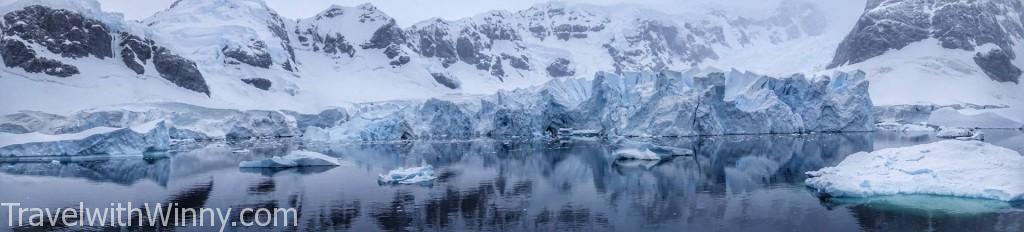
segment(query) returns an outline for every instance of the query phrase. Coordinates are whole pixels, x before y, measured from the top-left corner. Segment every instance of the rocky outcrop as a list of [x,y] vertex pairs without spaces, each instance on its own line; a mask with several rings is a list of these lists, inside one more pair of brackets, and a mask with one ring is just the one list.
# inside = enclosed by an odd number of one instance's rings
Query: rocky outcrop
[[431,75],[436,82],[450,89],[459,89],[461,86],[461,82],[450,73],[445,72],[443,73],[434,72],[436,73],[431,73]]
[[558,58],[547,66],[546,70],[549,76],[554,77],[564,77],[571,76],[575,75],[575,70],[571,65],[571,61],[567,59],[563,58]]
[[984,53],[978,52],[973,59],[978,66],[993,80],[1001,82],[1006,82],[1019,83],[1019,80],[1022,74],[1022,70],[1014,65],[1013,62],[1014,56],[1012,52],[996,49]]
[[850,33],[841,43],[829,68],[858,63],[880,55],[887,51],[901,49],[915,42],[931,38],[938,40],[943,48],[973,51],[984,45],[995,45],[995,50],[980,51],[974,59],[981,69],[993,80],[1007,82],[1016,82],[1020,75],[1020,69],[1009,62],[1017,57],[1013,52],[1013,46],[1024,39],[1024,27],[1020,15],[1024,10],[1024,4],[1016,0],[990,0],[970,1],[948,0],[870,0],[865,12]]
[[0,43],[0,56],[2,56],[4,63],[6,67],[19,67],[30,73],[46,73],[44,74],[60,77],[68,77],[79,73],[77,67],[63,63],[59,61],[43,57],[38,57],[34,51],[21,41],[13,39],[3,39]]
[[231,58],[225,61],[229,64],[238,64],[238,62],[261,68],[269,68],[273,63],[272,57],[268,51],[266,43],[262,41],[250,41],[252,43],[244,47],[237,47],[233,48],[225,47],[221,50],[226,57]]
[[259,89],[265,90],[269,90],[272,84],[273,83],[269,80],[264,78],[244,78],[246,79],[242,79],[242,82],[253,86]]
[[8,13],[4,16],[3,37],[19,38],[29,43],[37,44],[55,54],[71,58],[81,58],[91,55],[101,59],[113,57],[111,44],[112,40],[111,32],[106,25],[97,20],[85,17],[77,12],[61,9],[55,9],[43,6],[35,5]]
[[211,95],[210,90],[196,64],[192,61],[183,57],[176,55],[164,48],[158,48],[155,52],[153,61],[156,69],[162,77],[180,87],[208,95]]
[[144,39],[134,35],[124,32],[123,31],[120,35],[121,42],[120,43],[122,60],[126,66],[138,74],[144,74],[146,70],[144,66],[153,56],[155,46],[155,42],[149,39]]

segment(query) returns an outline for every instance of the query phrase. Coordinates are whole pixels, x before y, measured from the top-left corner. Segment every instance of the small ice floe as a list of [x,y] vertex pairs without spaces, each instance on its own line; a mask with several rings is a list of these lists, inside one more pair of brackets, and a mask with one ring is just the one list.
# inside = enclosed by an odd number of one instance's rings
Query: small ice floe
[[653,152],[649,149],[643,148],[622,148],[624,149],[619,149],[613,152],[613,154],[617,159],[624,160],[661,160],[661,157],[657,153]]
[[930,125],[926,123],[906,124],[895,122],[884,122],[876,124],[876,128],[880,130],[900,132],[903,133],[917,133],[932,132],[936,131],[936,126]]
[[973,135],[973,129],[954,127],[941,127],[935,137],[941,138],[952,139],[962,137],[969,137]]
[[412,184],[431,181],[437,178],[434,173],[434,168],[430,165],[420,167],[402,168],[395,169],[390,171],[386,174],[379,175],[378,180],[378,184]]
[[944,140],[938,142],[907,147],[884,149],[869,153],[863,152],[850,155],[837,165],[805,173],[811,177],[804,181],[810,187],[818,190],[821,194],[836,197],[866,197],[892,195],[911,195],[915,194],[949,196],[989,199],[1005,201],[1024,200],[1024,156],[1013,150],[983,142],[977,141]]
[[285,156],[276,156],[269,159],[250,161],[243,161],[239,163],[239,167],[244,168],[284,168],[301,167],[324,166],[339,166],[340,164],[337,158],[325,155],[320,153],[309,151],[293,151]]
[[936,135],[936,137],[948,139],[967,140],[975,140],[984,141],[984,133],[978,130],[974,129],[963,128],[953,127],[942,127]]

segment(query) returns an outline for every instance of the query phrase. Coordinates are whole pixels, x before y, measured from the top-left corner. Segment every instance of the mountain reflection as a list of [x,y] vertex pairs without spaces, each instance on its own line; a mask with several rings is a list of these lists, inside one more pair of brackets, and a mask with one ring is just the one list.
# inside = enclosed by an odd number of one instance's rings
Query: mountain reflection
[[[537,140],[497,141],[491,140],[319,145],[277,141],[203,145],[156,160],[115,160],[64,164],[57,166],[47,163],[4,163],[0,170],[13,178],[44,176],[120,185],[113,189],[84,185],[70,191],[88,195],[103,195],[105,191],[138,192],[147,186],[132,184],[141,181],[152,181],[167,189],[148,190],[167,194],[157,201],[177,202],[182,207],[228,207],[297,208],[299,225],[284,230],[299,231],[341,230],[346,231],[457,231],[474,230],[497,231],[679,231],[741,231],[753,228],[769,231],[889,231],[893,230],[990,231],[1020,231],[1024,212],[1020,205],[1002,204],[989,211],[989,204],[955,201],[938,201],[978,210],[980,204],[985,211],[948,215],[914,208],[914,204],[895,207],[874,201],[846,201],[818,198],[803,186],[804,172],[836,164],[852,153],[874,150],[880,142],[885,147],[931,141],[920,137],[865,133],[839,134],[736,136],[688,138],[541,141]],[[283,155],[298,149],[318,151],[345,161],[343,166],[324,168],[261,169],[238,169],[237,162]],[[377,175],[396,168],[434,165],[438,178],[429,185],[377,185]],[[612,155],[615,149],[646,145],[662,151],[693,151],[656,161],[617,160]],[[33,192],[31,187],[17,193],[0,193],[0,198],[19,199]],[[233,228],[233,230],[275,230],[271,228]],[[179,227],[156,230],[189,230]],[[63,206],[66,199],[52,203]]]

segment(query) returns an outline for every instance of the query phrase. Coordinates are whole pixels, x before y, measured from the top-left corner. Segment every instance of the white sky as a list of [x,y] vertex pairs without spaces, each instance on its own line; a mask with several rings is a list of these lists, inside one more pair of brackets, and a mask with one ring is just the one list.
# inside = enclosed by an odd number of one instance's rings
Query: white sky
[[[548,0],[266,0],[269,6],[285,17],[293,19],[309,17],[334,4],[345,6],[353,6],[368,2],[375,5],[387,14],[396,19],[400,25],[405,26],[411,25],[424,20],[436,17],[452,20],[471,16],[491,10],[502,9],[512,11],[523,9]],[[705,7],[709,5],[726,5],[730,8],[751,14],[755,14],[773,9],[781,0],[564,0],[571,3],[578,2],[599,5],[616,5],[625,3],[644,6],[668,13],[676,13],[685,12],[695,7]],[[124,13],[127,19],[142,19],[168,7],[174,0],[100,0],[104,10]],[[829,0],[826,7],[846,11],[859,13],[863,8],[864,0]]]

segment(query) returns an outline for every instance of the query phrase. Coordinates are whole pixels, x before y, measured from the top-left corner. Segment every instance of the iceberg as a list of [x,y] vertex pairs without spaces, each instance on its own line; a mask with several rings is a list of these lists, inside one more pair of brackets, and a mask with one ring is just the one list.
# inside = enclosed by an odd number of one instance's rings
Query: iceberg
[[1015,151],[983,142],[975,141],[945,140],[938,142],[907,147],[885,149],[872,152],[861,152],[848,156],[836,166],[808,172],[809,178],[805,180],[806,184],[824,195],[836,197],[866,197],[890,195],[937,195],[1012,201],[1024,200],[1024,169],[1024,156]]
[[968,138],[974,136],[977,131],[973,129],[954,127],[941,127],[937,134],[936,132],[936,137],[940,138],[951,139],[964,138]]
[[402,168],[395,169],[390,171],[386,174],[379,175],[378,180],[378,184],[413,184],[431,181],[437,178],[434,174],[434,168],[430,165],[420,167]]
[[239,163],[239,168],[285,168],[304,167],[327,166],[339,166],[340,164],[337,158],[325,155],[320,153],[309,151],[293,151],[285,156],[276,156],[269,159],[250,161],[243,161]]
[[648,149],[625,148],[627,149],[620,149],[613,152],[613,154],[617,159],[636,160],[661,160],[661,157],[657,154]]

